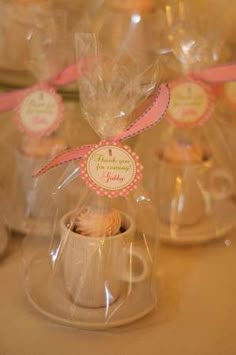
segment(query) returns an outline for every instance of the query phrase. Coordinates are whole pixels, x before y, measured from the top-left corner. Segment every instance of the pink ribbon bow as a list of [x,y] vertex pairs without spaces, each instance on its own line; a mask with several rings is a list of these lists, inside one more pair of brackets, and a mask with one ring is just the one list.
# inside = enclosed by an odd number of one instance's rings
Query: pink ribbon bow
[[[160,87],[155,89],[152,95],[147,98],[138,108],[134,113],[139,116],[127,129],[111,139],[110,142],[121,142],[129,138],[133,137],[150,128],[154,126],[164,115],[168,107],[170,98],[170,94],[169,89],[167,84],[162,84]],[[85,145],[78,148],[68,150],[62,153],[57,156],[50,162],[36,173],[33,177],[38,177],[44,174],[50,169],[55,167],[72,161],[79,160],[83,159],[86,154],[96,145]],[[143,112],[140,115],[139,112]]]

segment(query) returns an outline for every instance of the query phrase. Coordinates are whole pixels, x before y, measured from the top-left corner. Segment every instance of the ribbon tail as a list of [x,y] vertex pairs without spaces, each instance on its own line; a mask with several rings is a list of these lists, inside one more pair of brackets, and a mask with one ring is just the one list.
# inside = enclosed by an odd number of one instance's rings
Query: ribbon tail
[[191,74],[191,77],[205,81],[209,83],[221,83],[233,81],[236,81],[236,63],[231,63],[233,64],[229,64],[221,65],[209,68],[205,70],[199,72],[195,72]]
[[77,76],[78,77],[82,75],[82,68],[80,72],[79,67],[77,64],[72,64],[65,69],[59,74],[51,81],[51,84],[57,86],[63,86],[67,84],[69,84],[77,80]]
[[58,166],[71,162],[71,161],[80,160],[91,150],[92,146],[93,145],[85,145],[79,148],[71,149],[65,151],[61,153],[55,157],[47,164],[34,174],[35,175],[32,176],[36,178],[41,176],[44,174],[49,170]]
[[[62,86],[70,83],[76,81],[77,77],[83,74],[83,66],[78,67],[78,65],[74,64],[65,69],[62,73],[58,74],[54,79],[49,81],[48,84],[51,85]],[[4,93],[0,94],[0,112],[4,112],[13,110],[18,104],[24,96],[25,94],[29,89],[28,88],[26,89],[22,89]]]
[[120,134],[116,138],[115,136],[115,141],[123,141],[129,138],[133,137],[146,130],[152,127],[156,124],[162,119],[166,112],[169,105],[170,99],[170,92],[167,84],[162,84],[159,88],[154,90],[153,94],[148,97],[138,108],[133,114],[139,118],[135,120],[128,129]]
[[12,110],[15,108],[23,96],[24,96],[27,89],[21,89],[23,90],[11,91],[13,92],[2,93],[0,96],[0,112],[4,112]]
[[93,67],[97,64],[97,57],[95,56],[93,57],[84,57],[79,60],[78,63],[70,65],[60,73],[53,79],[49,82],[53,85],[58,86],[63,86],[71,83],[74,82],[79,79],[87,73]]

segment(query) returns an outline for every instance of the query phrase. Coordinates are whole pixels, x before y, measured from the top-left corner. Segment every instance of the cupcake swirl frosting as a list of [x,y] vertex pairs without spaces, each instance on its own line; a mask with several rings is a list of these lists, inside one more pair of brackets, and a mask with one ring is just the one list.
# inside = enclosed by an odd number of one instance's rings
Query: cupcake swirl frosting
[[101,211],[94,209],[88,207],[84,210],[78,215],[76,217],[74,221],[74,231],[79,234],[86,236],[93,237],[107,237],[116,235],[120,232],[121,222],[121,216],[118,210],[113,209],[108,212]]

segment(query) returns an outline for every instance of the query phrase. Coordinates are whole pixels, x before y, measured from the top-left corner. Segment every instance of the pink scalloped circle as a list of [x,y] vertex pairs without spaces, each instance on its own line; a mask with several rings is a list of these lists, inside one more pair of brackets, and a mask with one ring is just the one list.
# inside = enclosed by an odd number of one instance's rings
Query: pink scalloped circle
[[[142,170],[143,168],[139,160],[138,155],[131,150],[129,146],[124,146],[116,142],[114,143],[103,141],[91,149],[85,158],[80,164],[82,178],[90,189],[94,190],[99,195],[114,198],[121,196],[126,197],[129,193],[137,188],[137,184],[142,180]],[[117,157],[125,157],[125,159],[120,159]]]
[[[171,94],[171,98],[170,103],[166,116],[169,122],[179,127],[189,128],[201,125],[207,121],[211,116],[214,110],[215,106],[215,99],[212,91],[210,87],[206,84],[199,80],[196,80],[191,78],[185,77],[172,82],[170,85]],[[188,120],[185,119],[188,114],[192,118]],[[186,89],[189,90],[189,97],[186,93]],[[201,109],[201,103],[203,107]],[[177,89],[178,91],[176,95]]]
[[17,126],[20,131],[31,137],[37,137],[48,136],[59,127],[64,117],[64,112],[62,99],[60,95],[56,92],[54,88],[44,85],[37,85],[32,88],[28,89],[23,97],[17,106],[16,111],[15,121]]

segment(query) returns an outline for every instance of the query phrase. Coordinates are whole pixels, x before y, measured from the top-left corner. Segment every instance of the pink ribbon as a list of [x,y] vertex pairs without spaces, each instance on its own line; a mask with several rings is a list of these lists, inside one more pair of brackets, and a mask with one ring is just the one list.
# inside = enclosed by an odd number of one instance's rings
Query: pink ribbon
[[[233,64],[228,64],[212,67],[202,71],[191,73],[191,77],[195,79],[199,79],[205,81],[209,83],[222,83],[236,80],[236,63],[231,63]],[[81,59],[79,64],[74,64],[68,67],[60,73],[55,77],[47,82],[45,83],[51,86],[55,86],[60,87],[69,84],[73,82],[85,72],[91,64],[92,59],[85,58]],[[25,95],[25,94],[28,89],[13,90],[15,91],[0,94],[0,112],[10,111],[15,108],[20,101]]]
[[[170,94],[169,89],[167,84],[162,84],[159,88],[154,90],[153,94],[148,97],[135,111],[132,115],[137,115],[138,117],[125,131],[112,138],[109,142],[120,142],[135,136],[148,129],[154,126],[164,115],[168,107],[170,98]],[[78,148],[68,150],[62,153],[57,156],[50,162],[36,173],[33,177],[38,177],[44,174],[50,169],[55,167],[72,161],[79,160],[83,159],[84,157],[95,145],[85,145]]]
[[[44,84],[51,86],[63,86],[71,83],[75,81],[78,77],[82,75],[85,69],[85,61],[81,60],[80,65],[74,64],[68,67],[55,77]],[[14,109],[29,89],[28,88],[26,89],[22,89],[16,90],[9,92],[0,94],[0,112],[10,111],[10,110]]]
[[[66,68],[60,73],[53,78],[45,82],[40,84],[45,84],[49,86],[58,87],[62,86],[67,85],[75,81],[79,78],[94,65],[96,64],[97,57],[85,57],[81,58],[79,62],[71,65]],[[25,95],[29,88],[23,89],[16,90],[9,92],[0,94],[0,112],[10,111],[10,110],[14,109],[21,100]]]
[[230,63],[232,64],[227,64],[215,66],[198,72],[194,72],[190,75],[192,78],[201,80],[212,84],[223,83],[232,81],[236,81],[236,63]]
[[22,90],[18,90],[0,94],[0,112],[10,111],[11,110],[15,108],[19,101],[23,98],[25,94],[28,89],[20,89]]

